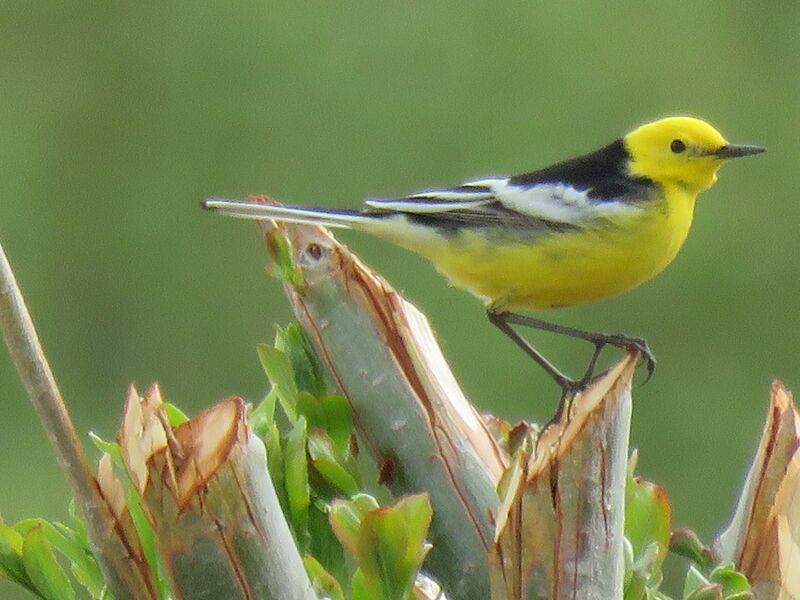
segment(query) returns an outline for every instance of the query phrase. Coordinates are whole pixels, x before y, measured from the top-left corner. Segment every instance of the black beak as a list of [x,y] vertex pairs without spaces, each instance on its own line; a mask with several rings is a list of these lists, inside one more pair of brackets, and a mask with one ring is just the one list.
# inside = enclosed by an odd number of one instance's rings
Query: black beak
[[767,149],[761,146],[749,145],[728,144],[713,152],[713,155],[719,158],[726,159],[734,158],[758,154],[763,152]]

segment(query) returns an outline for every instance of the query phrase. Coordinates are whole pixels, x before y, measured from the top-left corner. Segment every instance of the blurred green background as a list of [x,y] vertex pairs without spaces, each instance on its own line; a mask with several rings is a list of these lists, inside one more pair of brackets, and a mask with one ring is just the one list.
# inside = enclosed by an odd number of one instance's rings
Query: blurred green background
[[[761,430],[770,382],[775,376],[800,389],[796,353],[800,280],[797,275],[800,64],[800,3],[729,3],[513,3],[65,3],[5,1],[0,6],[0,232],[79,430],[114,436],[127,384],[160,381],[168,398],[193,412],[232,393],[257,402],[266,385],[253,348],[291,318],[278,284],[264,274],[265,255],[254,225],[207,215],[197,205],[204,196],[268,193],[284,201],[355,208],[365,195],[394,195],[480,176],[523,171],[593,149],[645,121],[676,112],[709,118],[732,141],[767,145],[769,153],[725,167],[718,183],[698,204],[694,229],[678,259],[662,276],[622,298],[544,315],[573,326],[646,335],[660,362],[651,383],[636,389],[632,444],[641,450],[640,472],[665,486],[673,502],[676,526],[694,526],[707,540],[726,521]],[[422,259],[355,234],[339,236],[426,311],[467,394],[480,408],[510,419],[546,420],[556,405],[557,389],[524,356],[485,321],[479,302],[446,284]],[[69,493],[6,352],[1,352],[0,512],[7,522],[31,515],[64,518]],[[582,345],[536,336],[540,348],[576,372],[589,354]],[[21,598],[7,583],[0,583],[0,597]]]

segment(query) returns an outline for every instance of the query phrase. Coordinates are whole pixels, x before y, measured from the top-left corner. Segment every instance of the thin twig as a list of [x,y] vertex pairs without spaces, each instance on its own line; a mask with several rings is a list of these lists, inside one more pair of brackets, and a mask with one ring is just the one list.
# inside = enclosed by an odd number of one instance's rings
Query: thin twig
[[86,457],[40,343],[20,290],[3,249],[0,244],[0,328],[18,372],[53,446],[59,463],[64,471],[73,494],[86,522],[90,538],[95,547],[100,565],[115,596],[120,599],[136,597],[130,567],[125,564],[125,557],[118,552],[119,541],[109,529],[110,515],[90,471]]
[[45,357],[26,306],[5,253],[0,244],[0,327],[13,360],[30,398],[55,449],[59,462],[65,470],[74,493],[78,496],[88,487],[94,487],[93,478],[88,468],[86,458],[50,368]]

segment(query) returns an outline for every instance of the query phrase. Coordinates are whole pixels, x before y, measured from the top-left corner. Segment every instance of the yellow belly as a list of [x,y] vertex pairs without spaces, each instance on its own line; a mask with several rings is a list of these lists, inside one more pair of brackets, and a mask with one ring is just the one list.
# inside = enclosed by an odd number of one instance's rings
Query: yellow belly
[[694,199],[687,196],[668,204],[662,200],[656,205],[608,221],[598,222],[578,232],[553,232],[526,242],[518,239],[499,241],[496,235],[490,242],[484,232],[463,231],[446,243],[425,249],[422,253],[432,260],[436,267],[456,284],[483,298],[495,309],[541,309],[568,306],[595,301],[625,292],[658,274],[673,260],[686,238],[692,221]]

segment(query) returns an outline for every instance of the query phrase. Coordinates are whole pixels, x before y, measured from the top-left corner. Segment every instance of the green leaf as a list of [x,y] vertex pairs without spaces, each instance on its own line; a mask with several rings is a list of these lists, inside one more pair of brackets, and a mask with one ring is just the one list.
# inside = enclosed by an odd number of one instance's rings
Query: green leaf
[[327,428],[327,418],[321,401],[316,397],[305,391],[298,392],[297,405],[297,409],[298,413],[304,416],[310,428],[315,427],[323,430]]
[[15,528],[24,535],[36,528],[40,528],[49,544],[70,561],[72,571],[77,581],[87,589],[94,598],[100,597],[103,590],[106,586],[104,578],[89,547],[82,523],[78,529],[74,530],[64,524],[56,522],[52,523],[40,518],[22,520],[16,524]]
[[269,447],[269,443],[268,438],[271,434],[275,416],[275,409],[277,401],[277,391],[274,387],[257,406],[250,413],[248,417],[248,422],[254,433],[264,442],[265,446]]
[[684,582],[683,596],[686,598],[690,597],[695,591],[708,587],[709,581],[695,565],[690,565]]
[[687,529],[678,529],[672,532],[670,539],[670,551],[691,560],[703,573],[708,574],[712,570],[717,559],[712,549],[704,545],[694,531]]
[[289,421],[293,423],[297,420],[297,409],[298,391],[293,372],[287,354],[271,346],[264,344],[258,344],[257,351],[260,361],[272,385],[276,391],[282,407]]
[[334,500],[331,504],[329,515],[331,526],[338,539],[353,558],[357,558],[357,539],[362,520],[367,513],[380,507],[377,502],[371,495],[361,493],[355,496],[350,500]]
[[308,452],[311,459],[311,463],[324,480],[347,496],[351,496],[358,492],[360,486],[354,475],[349,472],[341,455],[338,451],[332,440],[324,430],[317,428],[312,428],[308,435]]
[[319,399],[326,393],[326,386],[324,378],[315,354],[312,349],[301,327],[295,323],[291,323],[284,329],[276,327],[275,347],[285,353],[288,357],[294,373],[297,386],[300,391],[304,391]]
[[110,442],[106,441],[96,434],[90,431],[88,435],[90,439],[93,443],[101,452],[109,454],[114,465],[118,466],[124,469],[124,465],[121,448],[119,444],[115,442]]
[[88,591],[92,598],[103,598],[109,592],[102,573],[95,562],[91,568],[87,568],[88,563],[83,564],[73,563],[71,567],[71,571],[77,582],[84,587]]
[[324,459],[317,459],[311,462],[315,469],[325,481],[345,495],[351,495],[359,491],[360,487],[354,478],[345,469],[342,465],[332,460]]
[[27,573],[22,559],[23,539],[22,535],[13,528],[1,523],[0,524],[0,573],[9,579],[26,588],[31,591],[36,592],[36,588]]
[[[624,600],[638,600],[646,597],[646,593],[648,589],[656,589],[661,580],[660,573],[655,566],[658,562],[659,550],[659,544],[653,541],[647,548],[630,566],[626,565],[626,584],[624,594]],[[625,546],[632,548],[626,538]]]
[[280,502],[285,514],[288,512],[288,498],[286,494],[284,454],[281,444],[280,432],[277,425],[274,421],[271,426],[272,430],[269,436],[265,441],[268,470]]
[[310,488],[308,478],[308,468],[306,452],[306,420],[299,416],[292,429],[286,438],[285,445],[284,464],[285,484],[291,520],[299,544],[304,550],[307,546],[307,537],[308,511],[310,504]]
[[625,535],[632,545],[634,556],[637,559],[644,554],[654,542],[658,547],[657,559],[652,564],[651,573],[655,575],[660,571],[661,565],[669,547],[671,523],[671,505],[662,487],[635,477],[629,478],[626,488],[625,517]]
[[353,575],[351,582],[351,596],[352,600],[385,600],[386,597],[381,589],[379,588],[370,587],[369,583],[367,582],[361,569],[357,569]]
[[161,599],[166,599],[170,597],[169,584],[157,548],[155,534],[142,506],[142,501],[137,491],[132,485],[128,487],[127,506],[133,525],[141,544],[143,554],[157,587],[157,591]]
[[326,396],[321,398],[322,407],[325,414],[326,422],[325,429],[342,455],[348,456],[350,437],[353,431],[352,410],[350,404],[344,397],[336,395]]
[[72,535],[76,541],[78,543],[89,553],[93,552],[89,541],[85,523],[81,517],[77,513],[76,505],[74,499],[70,499],[68,509],[70,517]]
[[431,520],[432,512],[429,500],[426,494],[403,497],[394,506],[372,510],[364,516],[358,533],[357,544],[357,561],[367,583],[370,588],[382,588],[386,600],[405,600],[410,597],[416,576],[430,547],[424,542]]
[[634,560],[632,547],[629,540],[623,536],[623,553],[624,575],[623,586],[626,587],[628,586],[632,577]]
[[22,560],[28,575],[39,593],[48,600],[73,600],[76,595],[70,581],[57,561],[50,544],[46,538],[41,524],[31,528],[24,537],[22,551]]
[[189,417],[179,408],[175,405],[169,402],[164,402],[163,406],[167,416],[169,424],[172,428],[176,428],[180,425],[188,421]]
[[313,556],[306,554],[303,559],[306,570],[312,582],[313,588],[317,596],[329,598],[332,600],[346,600],[340,584]]
[[722,590],[720,585],[716,584],[706,584],[701,586],[685,597],[685,600],[723,600]]
[[710,574],[709,579],[712,583],[717,583],[722,586],[724,598],[728,598],[742,594],[749,593],[751,590],[749,583],[745,575],[737,571],[733,563],[729,562],[717,566]]
[[388,600],[406,600],[412,592],[417,574],[430,547],[425,541],[432,514],[429,500],[426,494],[405,497],[389,508],[379,508],[374,498],[365,494],[358,494],[350,500],[333,500],[329,516],[334,533],[344,547],[355,559],[359,567],[352,580],[352,597]]
[[350,437],[353,432],[352,415],[351,407],[346,399],[340,396],[325,396],[318,398],[306,392],[300,391],[298,398],[298,413],[305,416],[311,429],[313,427],[325,430],[334,442],[336,447],[343,457],[348,456]]
[[320,500],[315,500],[309,510],[309,533],[310,540],[309,553],[334,577],[339,581],[347,582],[352,572],[346,561],[345,552],[332,530],[328,518],[328,506]]
[[277,231],[275,231],[266,237],[266,244],[268,253],[272,259],[267,269],[270,274],[280,280],[291,284],[295,286],[301,286],[303,283],[303,278],[302,271],[294,265],[291,245],[289,240]]
[[41,518],[30,518],[21,520],[13,526],[24,538],[33,529],[41,529],[42,533],[49,544],[51,545],[67,558],[71,560],[80,560],[83,549],[71,542],[70,528],[62,524],[53,524]]
[[[70,519],[72,536],[75,540],[87,553],[92,554],[92,558],[96,566],[96,562],[92,553],[93,551],[89,541],[85,523],[81,517],[77,514],[77,510],[74,498],[70,500],[68,508]],[[102,590],[98,597],[104,597]],[[104,582],[104,589],[108,589],[107,588]]]

